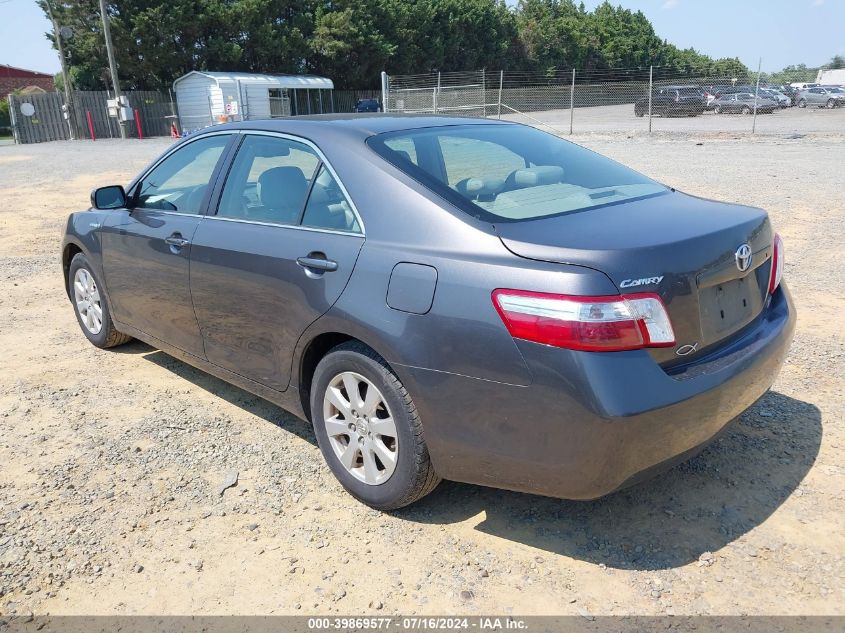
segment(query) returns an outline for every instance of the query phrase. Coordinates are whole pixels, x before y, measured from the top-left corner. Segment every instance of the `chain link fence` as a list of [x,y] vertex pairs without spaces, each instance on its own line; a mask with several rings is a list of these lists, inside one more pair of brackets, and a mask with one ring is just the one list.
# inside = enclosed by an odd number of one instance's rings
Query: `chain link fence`
[[845,107],[798,107],[797,93],[789,86],[771,86],[759,82],[756,73],[743,76],[716,76],[655,66],[645,68],[590,71],[563,70],[543,73],[512,71],[480,71],[393,76],[382,74],[382,90],[386,112],[433,113],[506,119],[530,124],[560,133],[667,132],[693,133],[722,132],[781,134],[816,133],[842,134],[845,129]]

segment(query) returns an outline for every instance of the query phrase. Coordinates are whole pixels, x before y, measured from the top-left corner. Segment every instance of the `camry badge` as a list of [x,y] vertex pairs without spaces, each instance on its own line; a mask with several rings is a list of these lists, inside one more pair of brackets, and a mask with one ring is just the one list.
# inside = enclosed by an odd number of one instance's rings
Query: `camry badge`
[[739,271],[744,272],[751,266],[753,256],[751,248],[747,242],[738,247],[735,253],[735,259],[736,265]]
[[655,277],[651,277],[636,279],[629,279],[623,280],[620,284],[620,288],[626,288],[639,286],[643,285],[658,284],[663,280],[663,276],[657,276]]

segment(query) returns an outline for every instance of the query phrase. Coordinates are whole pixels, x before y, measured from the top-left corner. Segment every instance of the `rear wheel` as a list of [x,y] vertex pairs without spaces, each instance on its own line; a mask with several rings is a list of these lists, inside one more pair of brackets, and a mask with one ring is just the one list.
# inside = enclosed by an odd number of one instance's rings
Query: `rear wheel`
[[747,106],[743,106],[742,110],[742,114],[747,115],[751,113],[751,109],[750,107],[746,105]]
[[801,108],[805,108],[807,105],[807,103],[805,99],[800,99],[798,103],[798,106]]
[[836,101],[832,98],[827,101],[826,105],[828,109],[833,109],[835,106],[836,108]]
[[90,342],[99,348],[108,348],[123,344],[131,340],[130,337],[116,330],[111,319],[108,302],[104,288],[95,274],[91,265],[81,252],[74,256],[69,267],[68,282],[69,295],[74,306],[76,316],[83,333]]
[[440,481],[432,466],[422,430],[422,424],[412,399],[398,378],[380,356],[362,343],[352,342],[337,346],[321,360],[315,371],[311,391],[311,416],[319,446],[330,469],[346,490],[363,503],[380,510],[391,510],[410,504],[431,492]]
[[644,110],[641,108],[635,106],[635,116],[638,117],[643,117],[644,115]]
[[713,109],[715,114],[719,114],[723,111],[722,110],[721,106],[717,104],[718,105],[715,105]]

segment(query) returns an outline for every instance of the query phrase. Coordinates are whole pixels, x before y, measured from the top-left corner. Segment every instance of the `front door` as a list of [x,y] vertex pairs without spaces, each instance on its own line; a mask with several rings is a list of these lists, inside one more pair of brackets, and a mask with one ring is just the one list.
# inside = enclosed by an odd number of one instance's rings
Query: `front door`
[[215,213],[211,208],[194,235],[191,256],[191,290],[208,360],[230,371],[282,392],[288,386],[293,350],[302,332],[337,301],[348,280],[363,242],[361,226],[353,206],[333,172],[310,144],[279,135],[245,134],[231,167]]
[[101,230],[104,275],[112,312],[116,321],[127,324],[160,340],[199,357],[204,357],[202,340],[191,301],[189,283],[189,260],[192,240],[207,203],[210,182],[231,134],[219,134],[200,138],[182,146],[162,160],[133,187],[128,194],[130,208],[117,210],[109,214]]

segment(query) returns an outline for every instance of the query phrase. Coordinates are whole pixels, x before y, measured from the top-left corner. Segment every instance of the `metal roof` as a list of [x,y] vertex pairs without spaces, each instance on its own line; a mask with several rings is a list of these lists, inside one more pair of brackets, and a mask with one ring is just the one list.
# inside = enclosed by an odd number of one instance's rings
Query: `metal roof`
[[258,74],[252,73],[205,71],[192,71],[174,81],[174,88],[178,82],[192,75],[200,75],[208,77],[219,83],[220,80],[227,81],[239,81],[243,83],[258,83],[283,88],[318,89],[334,89],[332,79],[311,75]]

